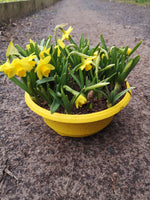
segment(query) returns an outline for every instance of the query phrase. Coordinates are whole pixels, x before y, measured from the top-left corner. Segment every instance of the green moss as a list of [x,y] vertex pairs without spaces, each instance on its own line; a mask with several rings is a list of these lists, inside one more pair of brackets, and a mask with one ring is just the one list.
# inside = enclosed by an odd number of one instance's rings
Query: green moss
[[0,3],[7,3],[20,1],[26,1],[24,0],[0,0]]
[[[141,6],[143,6],[150,5],[150,0],[112,0],[113,1],[122,3],[135,4]],[[108,0],[106,0],[106,1],[107,1]],[[110,0],[109,0],[109,1],[110,1]]]

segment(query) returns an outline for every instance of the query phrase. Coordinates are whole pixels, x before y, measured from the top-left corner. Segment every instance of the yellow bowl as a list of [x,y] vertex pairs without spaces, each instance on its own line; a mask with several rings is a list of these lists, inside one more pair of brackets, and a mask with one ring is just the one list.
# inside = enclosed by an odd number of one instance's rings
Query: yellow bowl
[[[86,137],[98,132],[107,126],[112,120],[114,115],[118,113],[120,111],[129,103],[131,96],[131,91],[130,91],[125,94],[125,95],[123,99],[118,103],[112,107],[101,111],[89,114],[82,114],[78,115],[66,114],[57,113],[51,114],[50,111],[43,108],[39,106],[34,102],[32,100],[29,94],[25,92],[25,99],[26,103],[30,109],[43,118],[46,124],[55,131],[59,134],[63,136],[76,137]],[[127,89],[128,88],[130,87],[128,82],[126,82]]]

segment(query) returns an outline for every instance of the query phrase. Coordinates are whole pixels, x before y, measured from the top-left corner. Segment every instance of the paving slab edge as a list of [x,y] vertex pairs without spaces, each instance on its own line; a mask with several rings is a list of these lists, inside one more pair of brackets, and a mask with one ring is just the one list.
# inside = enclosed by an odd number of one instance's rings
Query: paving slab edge
[[23,0],[25,1],[14,2],[4,3],[0,3],[0,24],[9,22],[10,19],[15,19],[26,16],[35,12],[39,10],[52,5],[58,1],[61,1],[59,0]]

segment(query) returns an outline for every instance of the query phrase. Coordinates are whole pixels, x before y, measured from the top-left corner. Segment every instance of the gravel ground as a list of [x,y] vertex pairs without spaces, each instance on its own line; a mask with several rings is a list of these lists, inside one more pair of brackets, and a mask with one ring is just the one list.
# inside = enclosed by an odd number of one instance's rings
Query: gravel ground
[[43,120],[31,111],[26,105],[24,99],[24,93],[1,74],[0,75],[0,157],[0,200],[96,200],[150,200],[150,162],[149,158],[150,140],[149,132],[150,128],[150,28],[150,7],[140,7],[112,2],[105,2],[97,0],[62,0],[51,7],[45,9],[25,18],[10,23],[7,27],[0,27],[0,60],[5,60],[5,51],[11,38],[13,38],[14,42],[24,46],[28,42],[30,38],[39,40],[53,33],[53,29],[57,24],[66,23],[73,26],[74,29],[72,35],[77,41],[83,32],[87,38],[91,38],[91,44],[95,44],[99,42],[99,36],[101,32],[109,45],[113,45],[124,46],[128,43],[132,49],[142,38],[143,42],[137,53],[141,54],[141,59],[139,63],[130,75],[128,79],[130,85],[136,87],[131,100],[127,107],[115,116],[111,124],[102,131],[90,137],[84,138],[69,138],[60,136],[44,124]]

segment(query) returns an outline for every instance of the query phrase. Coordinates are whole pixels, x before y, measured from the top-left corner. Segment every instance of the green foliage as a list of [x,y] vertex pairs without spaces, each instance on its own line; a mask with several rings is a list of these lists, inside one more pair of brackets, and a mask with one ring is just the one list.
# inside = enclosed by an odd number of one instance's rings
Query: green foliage
[[7,3],[14,2],[23,1],[27,1],[25,0],[0,0],[0,3]]
[[150,0],[114,0],[114,1],[126,3],[130,4],[134,4],[142,6],[147,5],[149,5],[150,4]]
[[[64,24],[56,26],[55,31],[55,45],[51,41],[52,36],[49,36],[46,40],[42,39],[39,43],[31,40],[26,49],[24,49],[18,45],[13,45],[12,40],[7,50],[7,57],[9,61],[6,66],[4,62],[0,69],[2,71],[10,76],[11,76],[11,68],[17,74],[10,78],[12,81],[24,90],[29,93],[34,100],[39,103],[42,99],[47,102],[51,112],[52,113],[56,112],[60,106],[63,107],[66,113],[70,113],[74,104],[80,106],[81,106],[87,102],[87,96],[90,91],[94,91],[95,98],[99,98],[104,96],[107,100],[108,107],[113,106],[120,97],[133,88],[132,87],[120,92],[120,88],[129,74],[134,69],[140,58],[140,56],[131,57],[140,45],[141,41],[131,50],[128,46],[120,48],[115,46],[108,47],[102,35],[100,35],[100,42],[94,47],[90,47],[90,40],[86,39],[82,33],[78,44],[73,39],[63,28]],[[61,39],[57,39],[57,28],[61,31],[62,35],[66,33],[67,44],[65,45]],[[18,63],[14,68],[13,62],[16,58]],[[24,58],[28,60],[22,64]],[[90,109],[94,106],[90,103]],[[20,77],[22,78],[17,78],[16,75]],[[32,57],[32,59],[28,58]]]

